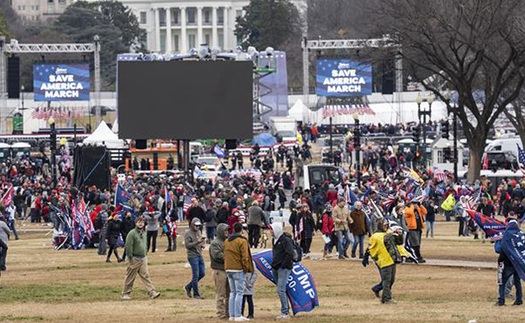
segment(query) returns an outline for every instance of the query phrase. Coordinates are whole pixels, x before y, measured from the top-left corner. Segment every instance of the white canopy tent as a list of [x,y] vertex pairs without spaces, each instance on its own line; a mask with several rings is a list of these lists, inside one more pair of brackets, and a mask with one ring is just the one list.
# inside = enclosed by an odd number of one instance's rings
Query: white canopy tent
[[303,121],[303,116],[308,110],[308,109],[301,99],[298,99],[294,104],[288,111],[288,115],[289,117],[293,117],[296,121]]
[[117,135],[111,131],[105,122],[101,122],[95,131],[82,142],[85,144],[103,145],[109,148],[126,148],[127,146],[124,140],[119,139]]

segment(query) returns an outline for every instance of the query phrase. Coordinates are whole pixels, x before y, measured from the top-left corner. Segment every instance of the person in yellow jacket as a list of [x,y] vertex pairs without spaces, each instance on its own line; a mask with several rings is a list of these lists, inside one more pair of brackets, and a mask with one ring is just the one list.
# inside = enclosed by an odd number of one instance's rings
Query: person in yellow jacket
[[409,256],[402,246],[403,240],[402,234],[396,231],[392,231],[388,230],[388,222],[384,221],[378,221],[376,231],[370,238],[368,252],[374,261],[380,272],[381,281],[371,288],[377,298],[381,298],[381,303],[385,304],[392,303],[397,303],[392,298],[391,289],[394,283],[396,271],[396,264],[402,262],[402,256]]

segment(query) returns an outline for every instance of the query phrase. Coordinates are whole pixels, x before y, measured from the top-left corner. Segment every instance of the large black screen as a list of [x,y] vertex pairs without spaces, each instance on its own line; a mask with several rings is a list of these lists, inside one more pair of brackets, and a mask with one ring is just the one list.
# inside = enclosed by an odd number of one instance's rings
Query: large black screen
[[210,139],[214,138],[233,139],[251,138],[253,125],[253,95],[252,91],[253,69],[252,62],[235,61],[118,61],[118,109],[119,137],[125,139]]

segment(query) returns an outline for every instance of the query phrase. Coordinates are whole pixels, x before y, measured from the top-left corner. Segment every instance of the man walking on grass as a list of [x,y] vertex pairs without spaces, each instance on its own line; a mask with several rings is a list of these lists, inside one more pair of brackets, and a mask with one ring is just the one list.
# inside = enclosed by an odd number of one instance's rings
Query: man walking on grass
[[126,238],[125,245],[125,251],[129,262],[128,263],[127,273],[124,284],[124,288],[122,294],[122,300],[130,300],[133,286],[137,273],[144,283],[150,298],[154,299],[160,296],[160,293],[156,291],[151,281],[148,269],[146,253],[147,253],[147,246],[145,228],[145,221],[143,216],[138,216],[135,221],[135,228],[129,232]]

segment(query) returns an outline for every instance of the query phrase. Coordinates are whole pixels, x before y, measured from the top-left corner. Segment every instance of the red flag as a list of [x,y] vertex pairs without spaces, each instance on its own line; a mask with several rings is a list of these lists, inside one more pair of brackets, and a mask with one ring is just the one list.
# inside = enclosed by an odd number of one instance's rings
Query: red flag
[[9,188],[2,198],[1,201],[4,206],[7,207],[11,205],[13,198],[14,190],[14,186],[11,184]]

